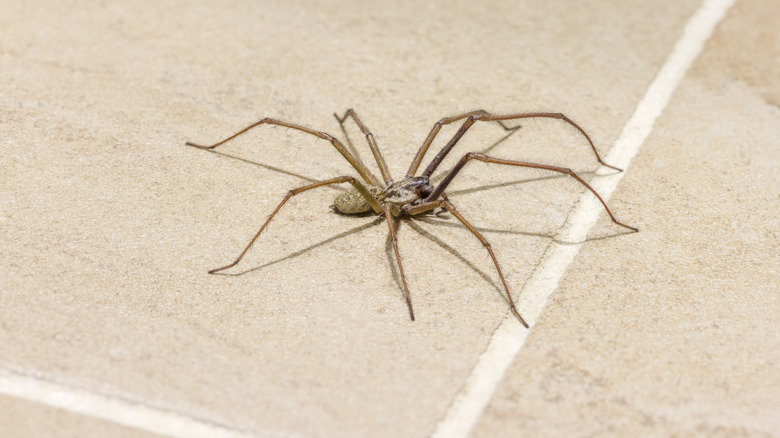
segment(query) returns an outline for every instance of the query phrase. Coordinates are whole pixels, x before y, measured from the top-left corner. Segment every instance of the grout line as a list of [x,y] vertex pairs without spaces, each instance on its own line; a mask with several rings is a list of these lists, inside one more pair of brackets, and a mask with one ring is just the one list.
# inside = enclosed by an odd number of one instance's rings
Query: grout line
[[255,438],[268,436],[280,437],[280,434],[250,434],[215,423],[121,398],[97,393],[49,381],[36,377],[19,373],[0,367],[0,394],[6,395],[43,404],[66,411],[99,419],[136,429],[177,438]]
[[[683,33],[624,128],[605,160],[627,171],[642,144],[653,128],[656,118],[663,112],[673,93],[700,52],[716,26],[724,16],[735,0],[705,0],[686,24]],[[468,437],[484,411],[508,368],[524,344],[529,332],[521,326],[513,316],[509,314],[495,331],[486,350],[481,356],[461,389],[452,402],[445,416],[437,425],[432,438]],[[541,314],[549,297],[557,287],[567,269],[578,253],[590,230],[604,209],[590,192],[585,192],[556,238],[546,251],[540,263],[520,293],[518,309],[532,326]],[[625,173],[604,174],[599,171],[590,184],[598,186],[605,201],[609,199]],[[598,170],[606,171],[603,166]]]

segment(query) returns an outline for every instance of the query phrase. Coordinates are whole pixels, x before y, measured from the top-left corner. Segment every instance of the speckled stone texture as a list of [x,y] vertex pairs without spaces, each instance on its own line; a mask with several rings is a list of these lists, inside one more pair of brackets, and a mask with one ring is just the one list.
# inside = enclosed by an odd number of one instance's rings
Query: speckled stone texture
[[[481,244],[450,215],[400,223],[399,244],[418,320],[410,322],[386,225],[372,217],[341,217],[329,209],[340,188],[320,188],[288,201],[244,261],[225,275],[207,275],[207,270],[232,262],[289,189],[327,178],[356,174],[328,142],[290,130],[261,127],[212,153],[184,146],[185,141],[214,142],[267,115],[346,137],[332,114],[354,108],[373,132],[394,177],[402,176],[431,127],[439,118],[480,108],[495,112],[562,111],[586,128],[603,154],[609,150],[699,3],[684,1],[363,2],[49,2],[0,1],[0,267],[0,367],[232,427],[248,434],[323,437],[419,437],[430,436],[508,310],[494,266]],[[774,1],[738,0],[675,95],[612,198],[611,206],[621,219],[642,229],[639,234],[624,234],[604,220],[599,222],[478,423],[473,436],[771,435],[779,429],[777,298],[779,184],[778,38],[772,22],[780,13]],[[512,291],[518,294],[583,189],[564,177],[473,162],[447,191],[451,200],[493,245]],[[447,170],[467,151],[573,167],[587,179],[598,166],[583,139],[557,121],[532,121],[510,136],[494,125],[475,125],[441,167]],[[83,436],[113,427],[29,401],[2,396],[0,410],[43,419],[62,414],[61,436]],[[348,123],[346,133],[365,163],[373,159],[358,128]],[[458,127],[444,127],[432,148],[441,148]]]

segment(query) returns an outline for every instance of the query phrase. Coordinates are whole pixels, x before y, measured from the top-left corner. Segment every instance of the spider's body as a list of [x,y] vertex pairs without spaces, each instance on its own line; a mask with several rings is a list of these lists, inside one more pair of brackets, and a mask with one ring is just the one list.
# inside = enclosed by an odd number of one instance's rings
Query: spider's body
[[[549,118],[562,120],[578,130],[588,141],[599,163],[616,170],[620,170],[603,162],[589,137],[581,127],[561,113],[527,113],[503,115],[496,115],[480,110],[442,119],[436,123],[413,159],[406,176],[398,181],[394,181],[371,132],[350,108],[342,118],[336,117],[341,125],[349,116],[356,122],[365,136],[384,180],[384,185],[333,136],[297,124],[266,118],[211,146],[203,146],[191,143],[186,144],[202,149],[211,150],[257,126],[267,124],[286,127],[310,134],[329,141],[353,167],[358,173],[363,182],[352,176],[336,177],[290,190],[236,260],[231,264],[208,271],[214,273],[233,267],[238,264],[282,206],[292,197],[303,192],[327,185],[345,183],[351,184],[353,188],[335,198],[333,208],[340,213],[354,215],[371,212],[384,216],[388,225],[410,316],[414,321],[414,314],[409,289],[406,282],[395,232],[394,217],[411,217],[440,208],[449,212],[480,240],[493,261],[505,291],[507,300],[512,312],[524,326],[528,326],[517,310],[497,260],[489,243],[457,210],[447,197],[444,191],[469,160],[476,160],[488,163],[545,170],[571,176],[592,192],[601,203],[614,223],[634,231],[638,229],[617,221],[599,194],[586,182],[569,168],[497,158],[469,151],[444,177],[436,187],[430,184],[430,178],[442,161],[469,128],[478,121],[499,123],[505,130],[513,130],[519,127],[509,128],[503,124],[503,120],[515,120],[531,118]],[[461,127],[453,137],[442,149],[420,175],[415,175],[429,147],[443,125],[447,125],[464,119]]]
[[[345,192],[338,195],[334,200],[332,207],[333,209],[342,214],[349,215],[357,215],[367,213],[372,211],[372,207],[368,200],[355,188],[351,188]],[[381,202],[384,197],[384,191],[380,186],[370,185],[365,187]]]
[[384,202],[393,204],[399,207],[403,207],[407,205],[415,205],[421,202],[433,192],[434,188],[430,183],[428,177],[423,176],[417,177],[407,177],[390,185],[384,193]]
[[[429,177],[411,177],[393,183],[384,190],[379,186],[371,185],[366,187],[375,197],[381,205],[393,204],[392,214],[397,217],[405,207],[419,204],[435,190],[429,182]],[[357,189],[353,188],[335,197],[333,207],[336,211],[343,214],[361,214],[370,212],[372,207],[368,200]]]

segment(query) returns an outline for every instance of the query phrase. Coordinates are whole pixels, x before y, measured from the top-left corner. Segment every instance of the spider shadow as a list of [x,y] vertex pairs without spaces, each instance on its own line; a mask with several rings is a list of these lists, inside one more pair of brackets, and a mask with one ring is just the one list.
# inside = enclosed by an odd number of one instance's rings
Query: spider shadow
[[[547,233],[479,227],[475,226],[478,231],[483,232],[507,234],[512,234],[535,237],[548,238],[553,242],[564,245],[576,245],[591,241],[596,241],[628,234],[634,234],[634,232],[617,226],[615,231],[601,233],[597,235],[588,237],[584,240],[580,241],[570,241],[562,240],[557,237],[558,233],[553,231]],[[459,190],[448,191],[447,195],[452,197],[452,200],[457,204],[457,195],[476,193],[481,193],[490,190],[504,188],[527,183],[568,178],[566,175],[551,175],[539,177],[522,179],[501,183],[478,186]],[[436,216],[419,216],[417,219],[427,223],[459,228],[460,224],[438,220]],[[581,176],[586,175],[594,175],[596,171],[582,171],[576,173]]]
[[558,244],[563,245],[578,245],[583,244],[587,242],[594,241],[598,241],[618,237],[625,235],[631,234],[635,234],[635,231],[627,230],[620,228],[615,232],[610,233],[606,233],[595,236],[590,236],[581,241],[567,241],[559,239],[555,237],[552,238],[552,241]]
[[[554,235],[549,233],[523,231],[510,229],[501,229],[476,226],[472,225],[474,229],[482,233],[508,234],[531,237],[546,238],[554,240]],[[444,227],[462,229],[469,233],[471,233],[461,223],[433,216],[421,217],[417,216],[414,220],[438,227]]]
[[354,227],[311,245],[307,247],[293,252],[263,264],[240,272],[230,273],[217,272],[211,275],[235,276],[234,277],[240,276],[263,269],[269,266],[288,260],[293,259],[314,249],[324,246],[330,243],[360,232],[377,225],[385,218],[382,217],[377,217],[372,221],[356,227]]
[[[471,270],[479,275],[486,283],[490,285],[503,300],[510,305],[503,294],[503,290],[495,280],[487,273],[478,267],[454,248],[438,237],[421,227],[416,221],[419,217],[406,221],[398,221],[401,222],[406,222],[412,230],[434,243],[447,252],[451,254]],[[400,280],[400,276],[394,262],[394,252],[390,238],[388,237],[386,248],[389,263],[393,266],[393,276],[398,286],[403,287]],[[469,232],[466,228],[462,227],[464,231]]]
[[[224,157],[237,160],[245,163],[260,167],[282,174],[298,178],[311,183],[316,183],[322,180],[309,177],[277,167],[251,160],[219,151],[206,149],[201,150]],[[341,187],[328,185],[327,188],[333,189],[339,191],[346,191]]]
[[[529,183],[567,178],[565,175],[549,175],[533,178],[527,178],[501,183],[485,185],[453,191],[448,191],[447,195],[451,197],[451,201],[457,206],[457,195],[469,194],[478,192],[481,193],[489,190],[498,189]],[[555,231],[549,232],[534,232],[509,229],[501,229],[481,227],[472,224],[477,231],[482,232],[505,234],[512,234],[521,236],[548,238],[555,242]],[[433,215],[419,216],[414,219],[433,225],[455,228],[464,228],[460,222],[454,222],[446,220],[442,220],[439,216]],[[581,172],[585,174],[594,172]]]
[[[597,241],[636,233],[632,231],[620,229],[614,232],[601,234],[596,236],[590,237],[582,241],[568,241],[557,238],[557,233],[553,232],[532,232],[508,229],[489,228],[485,227],[474,226],[474,229],[482,233],[508,234],[531,237],[546,238],[555,243],[563,245],[577,245],[592,241]],[[415,220],[436,226],[455,228],[461,228],[466,229],[458,222],[453,222],[433,216],[426,217],[416,217]]]
[[[522,184],[559,179],[564,179],[568,176],[562,175],[549,175],[533,178],[526,178],[500,183],[490,184],[457,190],[447,191],[448,196],[455,196],[465,194],[469,194],[477,192],[482,192],[494,189],[509,187]],[[578,172],[578,174],[585,175],[591,174],[595,172]],[[440,177],[435,179],[441,179]]]
[[[468,194],[513,186],[528,183],[551,180],[565,179],[570,178],[566,175],[556,174],[530,178],[526,178],[502,183],[490,184],[457,190],[447,191],[448,196],[454,196]],[[502,233],[506,234],[508,233],[520,235],[550,238],[552,242],[567,245],[574,245],[583,243],[589,241],[601,240],[626,234],[633,234],[633,231],[625,231],[603,234],[596,237],[589,237],[580,242],[574,242],[564,241],[556,238],[557,233],[536,233],[511,230],[491,229],[480,227],[474,227],[479,231],[483,232]],[[487,154],[510,137],[518,132],[523,126],[519,125],[492,144],[480,150],[480,153]],[[437,183],[444,179],[454,168],[450,168],[431,177],[431,183]],[[454,227],[458,227],[460,225],[441,221],[432,222],[428,216],[421,220],[428,223],[435,223],[439,225]],[[596,171],[577,171],[578,176],[590,176],[595,175]]]

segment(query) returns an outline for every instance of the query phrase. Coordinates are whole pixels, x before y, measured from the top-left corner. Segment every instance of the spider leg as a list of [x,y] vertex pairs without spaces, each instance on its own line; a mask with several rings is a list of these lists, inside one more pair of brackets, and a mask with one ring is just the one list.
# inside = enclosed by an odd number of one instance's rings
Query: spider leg
[[330,142],[352,166],[369,185],[378,185],[378,181],[373,178],[367,168],[358,161],[345,147],[338,139],[324,132],[314,130],[301,125],[269,118],[263,118],[232,135],[210,146],[201,145],[186,141],[185,145],[207,150],[212,150],[258,126],[266,124],[286,127],[307,133]]
[[449,201],[445,193],[441,194],[442,199],[431,201],[427,201],[414,206],[405,206],[403,210],[406,213],[413,216],[442,206],[462,223],[477,237],[486,249],[493,261],[505,290],[510,306],[511,311],[527,329],[528,325],[516,309],[515,305],[500,267],[489,242],[463,217]]
[[[473,111],[450,117],[446,117],[435,123],[413,160],[407,173],[406,177],[409,178],[413,177],[432,142],[440,130],[442,126],[450,124],[468,117],[477,116],[491,116],[488,112],[482,109]],[[513,127],[506,126],[501,120],[496,121],[507,131],[512,131],[520,128],[520,125]],[[462,134],[457,138],[459,139],[463,134]],[[457,139],[453,141],[457,143]]]
[[385,217],[389,227],[392,243],[395,253],[398,266],[404,289],[405,297],[412,322],[415,320],[411,297],[405,277],[400,255],[398,247],[396,234],[391,209],[391,204],[387,203],[383,208]]
[[517,319],[527,328],[529,327],[516,308],[499,264],[492,249],[491,244],[466,220],[448,200],[443,193],[444,200],[440,202],[442,206],[454,216],[476,237],[477,237],[488,252],[495,266],[502,283],[505,289],[506,295],[512,312]]
[[[425,176],[430,176],[435,170],[446,156],[465,133],[476,121],[494,122],[500,122],[506,120],[515,120],[533,118],[549,118],[561,120],[573,127],[583,135],[588,142],[597,160],[600,164],[620,172],[622,170],[603,161],[590,137],[585,130],[562,113],[546,113],[542,112],[501,115],[496,115],[485,112],[481,113],[476,112],[473,114],[469,115],[464,123],[459,130],[447,144],[442,149],[431,162],[422,175]],[[418,158],[422,161],[422,155]]]
[[376,213],[382,212],[382,207],[370,192],[357,180],[350,176],[341,176],[290,190],[284,198],[278,205],[234,262],[222,267],[210,270],[208,274],[212,274],[230,268],[238,264],[274,217],[285,203],[294,196],[306,191],[319,187],[332,184],[336,184],[348,182],[354,186],[369,202]]
[[570,169],[561,167],[542,164],[495,158],[478,153],[470,152],[464,155],[464,156],[426,199],[426,202],[435,200],[441,195],[457,174],[465,165],[469,161],[473,159],[488,163],[508,165],[520,167],[541,169],[556,172],[570,176],[586,187],[589,191],[593,193],[603,206],[613,222],[616,224],[631,230],[637,232],[637,228],[624,224],[616,219],[601,196],[586,182],[574,172]]
[[408,204],[402,207],[403,212],[410,216],[414,216],[434,209],[441,206],[441,200],[434,200],[421,203],[416,205],[412,205]]
[[347,118],[348,117],[352,117],[366,138],[386,185],[391,185],[393,181],[386,163],[380,151],[373,135],[365,125],[361,121],[353,109],[348,109],[345,113],[343,117],[339,117],[335,112],[334,115],[342,127]]

